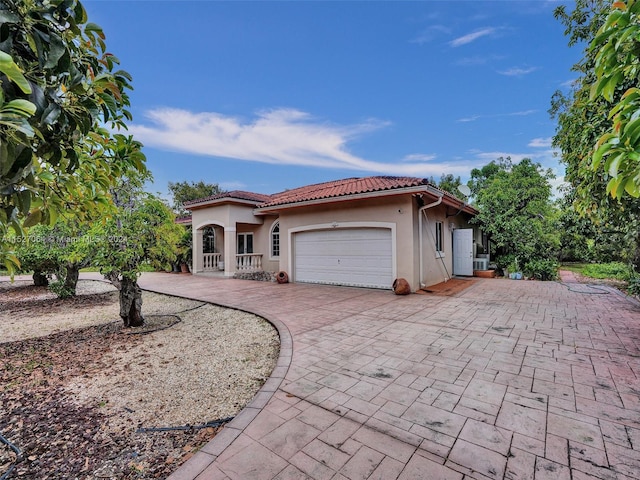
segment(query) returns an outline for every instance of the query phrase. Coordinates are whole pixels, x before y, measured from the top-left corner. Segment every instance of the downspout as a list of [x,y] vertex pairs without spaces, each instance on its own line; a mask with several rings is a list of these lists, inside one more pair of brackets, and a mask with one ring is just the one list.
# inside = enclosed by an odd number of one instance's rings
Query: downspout
[[418,211],[419,221],[419,264],[420,262],[419,271],[419,282],[420,288],[425,287],[423,273],[423,225],[422,218],[423,212],[429,209],[437,206],[441,204],[444,194],[438,191],[438,200],[430,204],[420,207]]

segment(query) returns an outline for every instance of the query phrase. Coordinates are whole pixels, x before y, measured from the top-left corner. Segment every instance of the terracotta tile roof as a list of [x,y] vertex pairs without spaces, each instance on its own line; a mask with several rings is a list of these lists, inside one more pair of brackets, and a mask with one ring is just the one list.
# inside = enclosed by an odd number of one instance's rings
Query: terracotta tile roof
[[376,177],[355,178],[350,178],[301,187],[275,194],[267,201],[259,206],[259,208],[317,200],[333,198],[366,193],[385,191],[412,187],[430,185],[426,179],[411,177],[376,176]]
[[[235,199],[253,202],[258,209],[264,208],[298,204],[306,202],[327,200],[355,195],[404,189],[414,187],[422,187],[440,191],[444,194],[445,200],[454,205],[462,202],[457,197],[441,190],[426,179],[413,177],[375,176],[361,178],[355,177],[305,186],[270,195],[236,190],[209,197],[186,202],[184,206],[198,205],[192,208],[205,208],[207,203],[225,199]],[[474,210],[468,205],[466,209]]]
[[183,204],[186,206],[228,198],[231,199],[245,200],[259,204],[267,202],[271,199],[271,195],[262,194],[237,190],[227,192],[207,197],[186,202]]
[[175,222],[175,223],[182,224],[191,224],[192,222],[192,216],[190,215],[184,215],[186,216],[182,216],[176,217]]

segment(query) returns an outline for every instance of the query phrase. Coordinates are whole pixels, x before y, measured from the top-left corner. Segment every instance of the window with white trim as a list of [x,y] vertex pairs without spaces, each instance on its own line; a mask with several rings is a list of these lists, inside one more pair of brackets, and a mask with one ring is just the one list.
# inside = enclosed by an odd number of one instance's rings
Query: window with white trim
[[208,226],[203,229],[203,253],[215,253],[215,231],[213,226]]
[[253,233],[237,233],[237,254],[253,254]]
[[444,249],[443,222],[435,222],[435,249],[438,254],[441,255],[444,253]]
[[275,222],[272,227],[271,231],[270,240],[270,252],[272,258],[279,258],[280,254],[280,229],[279,222]]

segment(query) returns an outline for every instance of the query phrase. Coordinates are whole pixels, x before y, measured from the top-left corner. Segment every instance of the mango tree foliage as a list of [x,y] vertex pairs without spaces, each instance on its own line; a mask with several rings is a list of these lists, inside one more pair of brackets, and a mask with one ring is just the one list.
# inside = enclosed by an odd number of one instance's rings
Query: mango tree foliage
[[130,168],[144,170],[144,155],[132,150],[126,158],[114,152],[124,144],[135,145],[133,140],[124,136],[114,137],[111,132],[125,127],[125,121],[130,119],[128,94],[131,78],[127,72],[118,69],[119,60],[106,51],[105,37],[100,27],[88,21],[85,9],[78,0],[0,0],[0,259],[11,271],[17,262],[6,239],[10,229],[17,235],[24,235],[23,229],[40,223],[53,224],[62,212],[73,210],[79,213],[109,204],[108,190],[119,174]]
[[497,250],[497,260],[504,266],[516,260],[520,267],[531,261],[555,259],[559,248],[559,238],[555,226],[557,213],[551,202],[551,186],[549,181],[554,177],[550,170],[543,170],[541,166],[526,158],[514,165],[508,160],[500,159],[472,172],[473,193],[476,207],[480,212],[472,222],[479,224]]
[[192,181],[170,182],[167,185],[173,199],[173,208],[176,215],[184,215],[188,214],[184,207],[185,202],[204,198],[222,193],[222,191],[218,184],[211,184],[201,180],[197,182]]
[[119,290],[120,314],[126,328],[144,325],[144,318],[142,314],[142,292],[136,281],[144,266],[150,266],[156,269],[168,269],[176,258],[177,246],[181,238],[184,228],[175,223],[175,216],[169,207],[159,199],[152,195],[141,191],[137,185],[133,186],[125,182],[114,194],[118,211],[103,223],[96,223],[87,233],[88,241],[82,244],[84,248],[93,252],[92,265],[99,267],[103,275]]
[[[614,104],[609,114],[612,123],[607,132],[599,138],[593,155],[592,166],[596,170],[602,168],[608,176],[607,192],[617,199],[622,198],[625,194],[635,197],[640,197],[640,89],[638,85],[640,70],[640,2],[632,0],[614,2],[610,12],[591,44],[591,49],[596,51],[595,62],[595,73],[597,78],[591,87],[590,100],[601,97]],[[623,92],[617,99],[616,93]]]
[[[559,91],[554,94],[550,113],[559,121],[552,145],[561,151],[561,160],[565,166],[565,180],[570,186],[566,196],[572,200],[573,208],[593,224],[598,235],[592,238],[594,244],[592,261],[606,261],[617,251],[617,259],[624,259],[635,265],[637,270],[640,265],[640,199],[627,195],[617,198],[611,195],[608,186],[611,179],[609,172],[600,166],[594,169],[593,162],[594,147],[600,138],[611,130],[611,121],[608,117],[612,104],[601,95],[592,97],[592,86],[596,81],[596,49],[586,47],[583,58],[572,67],[579,75],[568,95]],[[603,26],[610,11],[610,2],[603,0],[577,0],[573,11],[568,13],[564,7],[557,7],[555,15],[565,26],[569,45],[583,44],[588,47]],[[635,84],[628,78],[611,92],[613,103],[620,101],[624,92]]]
[[459,198],[463,198],[464,196],[458,189],[459,186],[462,185],[461,177],[457,175],[457,177],[452,174],[442,174],[438,182],[433,176],[429,178],[429,182],[434,185],[443,190]]
[[[55,225],[51,226],[40,224],[29,229],[29,234],[24,237],[14,237],[19,241],[16,246],[16,254],[20,262],[20,269],[24,272],[33,272],[34,285],[49,285],[50,289],[61,298],[75,296],[80,269],[89,265],[92,257],[92,250],[80,248],[80,243],[88,240],[86,233],[88,229],[88,224],[78,224],[75,218],[62,217]],[[55,280],[49,284],[49,280],[55,275]]]
[[13,236],[9,239],[14,245],[14,251],[20,262],[20,270],[24,273],[32,272],[35,286],[45,286],[49,284],[49,276],[57,271],[61,262],[62,248],[61,243],[54,241],[55,235],[52,227],[44,225],[37,225],[29,230],[29,236]]

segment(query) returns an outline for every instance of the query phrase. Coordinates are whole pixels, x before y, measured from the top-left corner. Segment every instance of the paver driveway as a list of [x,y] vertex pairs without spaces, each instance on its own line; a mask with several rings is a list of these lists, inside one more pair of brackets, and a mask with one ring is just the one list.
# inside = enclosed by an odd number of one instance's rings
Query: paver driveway
[[227,428],[170,478],[175,479],[422,479],[531,479],[541,480],[640,479],[640,306],[611,290],[597,290],[583,285],[482,279],[454,297],[414,295],[396,298],[391,292],[350,288],[276,284],[165,274],[145,274],[140,281],[143,288],[238,307],[266,317],[279,327],[283,343],[280,360],[273,376],[254,400]]

